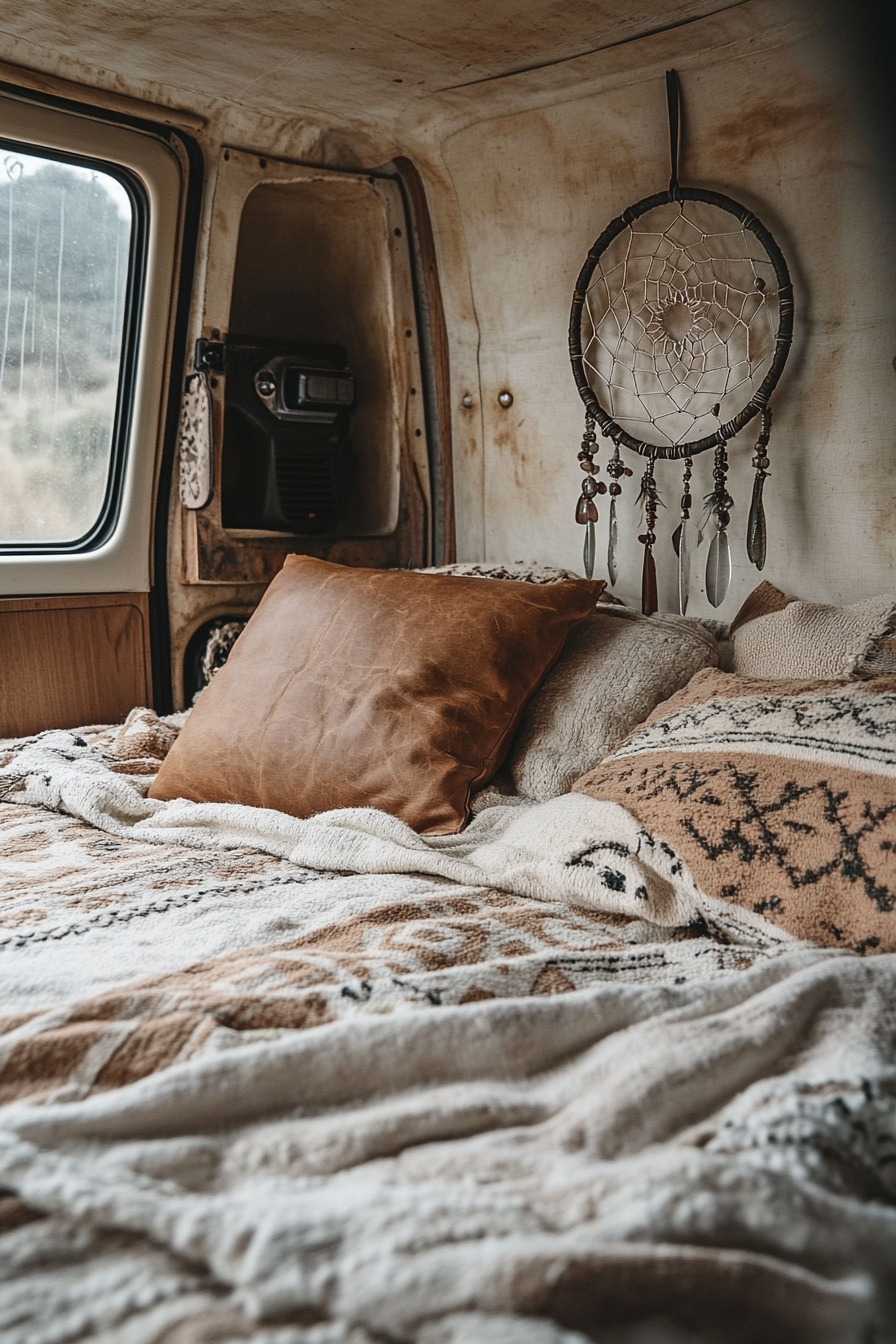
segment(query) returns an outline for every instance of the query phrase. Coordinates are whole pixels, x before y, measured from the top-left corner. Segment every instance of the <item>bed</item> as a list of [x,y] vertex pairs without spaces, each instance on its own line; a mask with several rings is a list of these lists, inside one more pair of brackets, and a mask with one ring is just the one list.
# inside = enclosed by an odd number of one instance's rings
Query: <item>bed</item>
[[[824,893],[872,907],[873,935],[849,928],[844,947],[817,933],[820,905],[768,905],[717,888],[667,826],[648,823],[629,781],[633,765],[670,777],[672,757],[709,761],[695,734],[712,707],[711,742],[719,743],[721,707],[760,696],[758,680],[735,693],[710,664],[569,789],[539,800],[500,777],[474,797],[472,821],[458,832],[424,835],[384,810],[356,807],[301,819],[267,807],[152,798],[150,788],[190,719],[136,710],[123,726],[54,731],[0,746],[0,1248],[0,1339],[30,1344],[90,1338],[108,1344],[180,1344],[245,1339],[281,1344],[585,1344],[742,1340],[881,1341],[894,1338],[893,1267],[896,1263],[896,971],[882,869],[829,866]],[[896,682],[839,678],[834,687],[850,739],[825,748],[824,777],[858,755],[883,790],[892,789]],[[831,721],[832,687],[794,681],[790,692],[762,690],[765,732],[781,738],[784,713]],[[888,801],[861,841],[890,863]],[[732,711],[737,750],[754,760],[770,752]],[[794,846],[809,823],[788,812]],[[751,855],[758,882],[767,858]]]

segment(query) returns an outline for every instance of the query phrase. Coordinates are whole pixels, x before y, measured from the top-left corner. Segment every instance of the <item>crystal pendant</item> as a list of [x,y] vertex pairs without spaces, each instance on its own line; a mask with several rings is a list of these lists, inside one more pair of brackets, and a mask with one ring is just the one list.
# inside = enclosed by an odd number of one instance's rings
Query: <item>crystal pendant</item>
[[616,512],[616,501],[613,497],[610,502],[609,517],[608,549],[607,556],[608,574],[611,586],[615,586],[618,576],[617,554],[618,532]]
[[658,610],[656,570],[655,563],[651,547],[645,545],[642,573],[642,613],[649,616]]
[[591,579],[593,576],[595,556],[595,531],[593,521],[588,521],[586,528],[583,557],[584,570],[586,578]]
[[763,501],[764,475],[757,473],[754,479],[751,506],[749,514],[747,533],[747,552],[749,560],[760,570],[764,568],[767,545],[767,532]]
[[689,597],[690,565],[691,565],[690,548],[691,542],[689,520],[683,519],[678,530],[678,582],[679,610],[682,617],[686,614]]
[[729,543],[726,528],[719,528],[711,543],[707,561],[706,574],[706,597],[713,607],[719,607],[726,596],[731,576],[731,564]]

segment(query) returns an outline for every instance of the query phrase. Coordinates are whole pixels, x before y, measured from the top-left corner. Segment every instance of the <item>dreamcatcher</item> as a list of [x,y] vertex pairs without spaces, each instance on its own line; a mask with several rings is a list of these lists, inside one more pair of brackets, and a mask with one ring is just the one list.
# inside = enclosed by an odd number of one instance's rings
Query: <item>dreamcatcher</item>
[[[568,339],[573,373],[585,407],[585,431],[578,459],[585,475],[575,517],[585,527],[584,566],[588,578],[594,573],[596,496],[609,494],[608,568],[611,585],[617,581],[617,500],[632,469],[624,463],[619,449],[627,448],[647,459],[638,502],[643,508],[642,610],[648,614],[658,609],[654,549],[660,500],[654,473],[657,459],[685,462],[679,524],[671,539],[678,559],[679,610],[687,611],[692,554],[712,528],[706,568],[706,597],[716,607],[724,600],[732,572],[728,528],[733,501],[727,490],[727,443],[758,414],[761,423],[753,460],[755,475],[747,531],[748,559],[761,570],[767,557],[763,487],[769,471],[770,396],[781,375],[793,336],[793,290],[786,262],[769,230],[746,208],[720,193],[682,187],[678,181],[681,117],[678,75],[672,70],[666,75],[671,147],[670,189],[637,202],[609,224],[590,250],[575,286]],[[693,458],[714,449],[713,489],[704,499],[703,515],[695,525],[691,489]],[[613,445],[607,472],[611,483],[597,480],[597,430]]]

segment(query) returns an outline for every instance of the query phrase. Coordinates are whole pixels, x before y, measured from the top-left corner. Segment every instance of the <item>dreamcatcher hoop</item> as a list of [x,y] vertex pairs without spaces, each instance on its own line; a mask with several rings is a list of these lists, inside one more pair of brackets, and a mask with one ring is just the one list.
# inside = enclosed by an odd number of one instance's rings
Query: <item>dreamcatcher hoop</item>
[[[720,192],[680,186],[678,175],[681,135],[680,85],[675,70],[666,73],[672,173],[668,190],[641,199],[609,223],[590,249],[575,284],[569,322],[569,354],[575,383],[585,407],[585,429],[578,460],[584,473],[575,521],[586,526],[584,559],[586,575],[593,574],[598,495],[610,495],[608,566],[611,583],[616,583],[617,501],[624,477],[633,475],[619,455],[622,447],[648,459],[638,502],[644,504],[642,608],[648,614],[658,609],[654,549],[660,500],[654,474],[656,460],[685,461],[680,524],[673,536],[679,571],[679,609],[683,615],[688,603],[693,501],[690,487],[693,457],[714,448],[713,488],[695,538],[699,546],[709,517],[717,526],[706,568],[706,597],[716,607],[724,598],[732,572],[727,530],[733,501],[727,490],[727,443],[757,416],[761,422],[753,460],[755,478],[747,534],[748,559],[762,570],[766,556],[766,527],[762,496],[769,465],[770,398],[781,377],[793,339],[795,296],[787,263],[772,234],[753,211]],[[607,471],[612,483],[596,480],[597,429],[615,446]],[[587,341],[582,338],[585,319],[591,326]]]
[[[649,196],[628,208],[605,228],[589,251],[575,284],[569,324],[569,350],[573,376],[586,410],[599,426],[602,433],[616,444],[644,456],[670,460],[682,460],[727,443],[764,409],[783,372],[793,338],[794,312],[793,286],[786,260],[771,233],[754,213],[728,196],[713,191],[682,187],[675,182],[669,190]],[[615,239],[639,219],[655,209],[684,201],[693,201],[714,207],[734,217],[742,231],[749,231],[765,251],[777,281],[778,323],[771,363],[759,387],[741,410],[713,433],[693,441],[673,445],[652,443],[631,435],[601,403],[590,383],[585,369],[582,345],[582,320],[590,284],[601,258]]]

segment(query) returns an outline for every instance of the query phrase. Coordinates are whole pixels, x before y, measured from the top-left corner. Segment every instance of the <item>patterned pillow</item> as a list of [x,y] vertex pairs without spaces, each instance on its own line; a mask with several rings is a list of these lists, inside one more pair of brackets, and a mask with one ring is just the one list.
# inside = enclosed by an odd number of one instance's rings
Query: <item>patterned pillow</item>
[[677,850],[706,894],[761,914],[790,933],[822,945],[865,953],[896,951],[896,678],[831,683],[751,680],[710,670],[698,673],[686,689],[666,702],[600,766],[579,779],[573,789],[622,805]]
[[[535,562],[516,561],[512,562],[457,562],[441,566],[420,568],[413,572],[454,576],[498,579],[542,585],[581,579],[580,575],[569,569]],[[624,606],[622,600],[603,590],[597,600],[599,605]]]
[[457,562],[440,566],[420,568],[414,572],[464,577],[477,577],[510,580],[541,585],[551,584],[582,578],[569,569],[532,562],[517,561],[513,562]]

